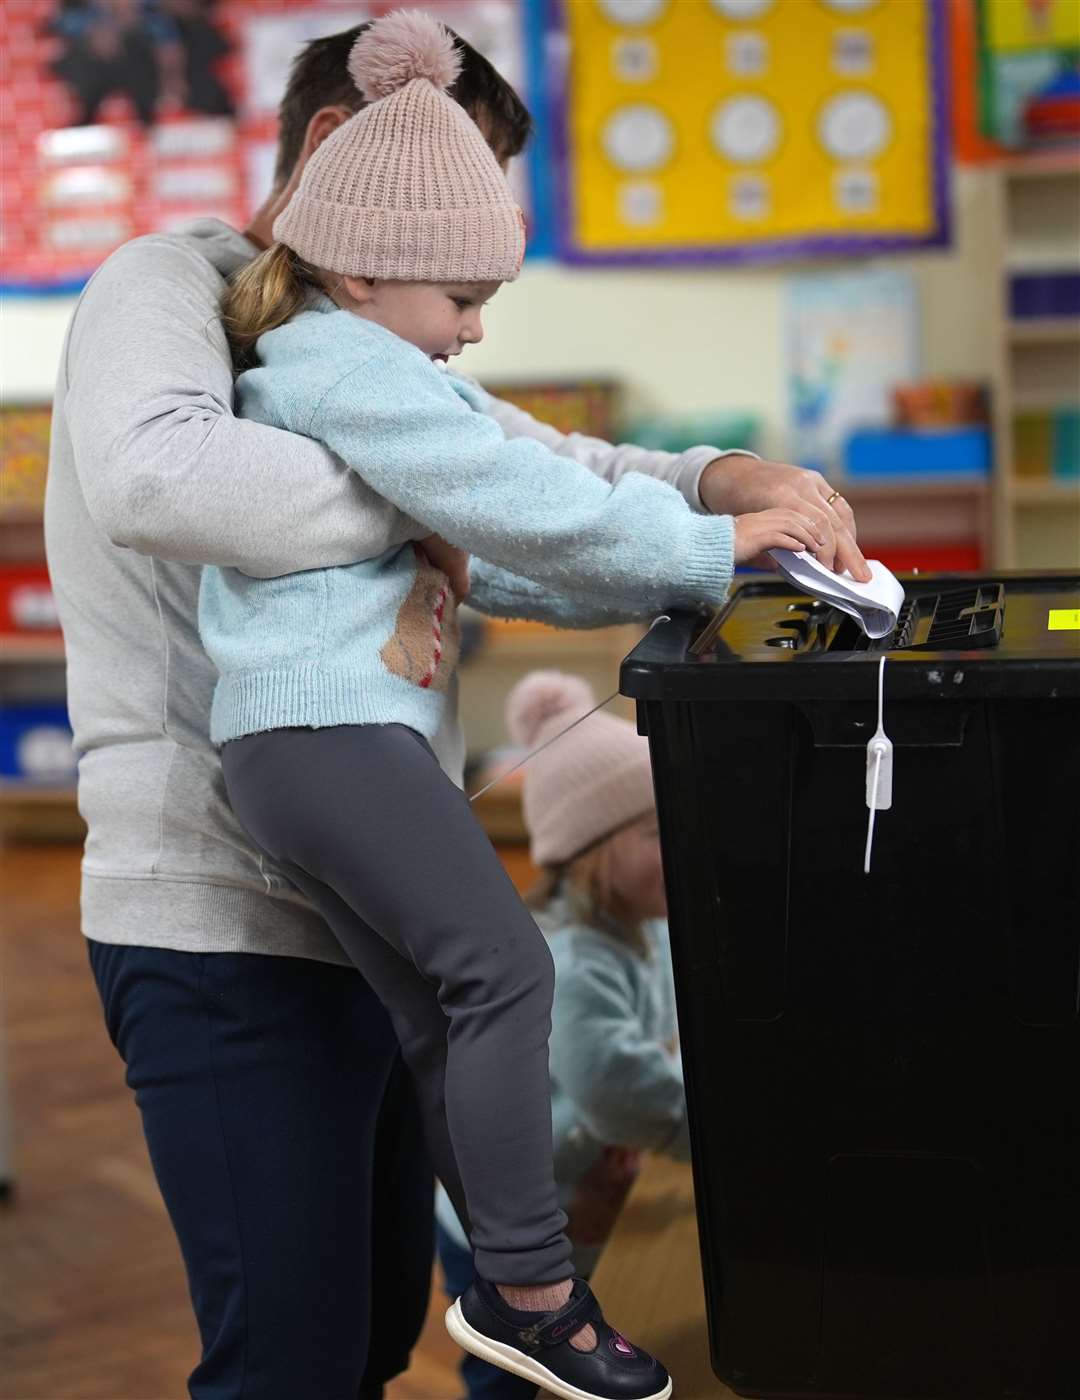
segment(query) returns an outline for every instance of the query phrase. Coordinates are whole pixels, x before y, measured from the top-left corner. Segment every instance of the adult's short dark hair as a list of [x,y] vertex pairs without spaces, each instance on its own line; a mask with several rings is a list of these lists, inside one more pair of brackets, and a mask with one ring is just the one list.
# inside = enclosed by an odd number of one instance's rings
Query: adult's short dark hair
[[[279,108],[279,128],[275,183],[278,188],[287,182],[300,155],[309,121],[319,109],[329,106],[344,106],[356,112],[365,105],[346,65],[355,40],[368,26],[367,22],[340,33],[309,42],[293,61],[286,90]],[[462,60],[461,71],[449,93],[479,124],[498,158],[505,161],[521,152],[532,130],[532,122],[529,112],[515,91],[484,56],[450,30]]]

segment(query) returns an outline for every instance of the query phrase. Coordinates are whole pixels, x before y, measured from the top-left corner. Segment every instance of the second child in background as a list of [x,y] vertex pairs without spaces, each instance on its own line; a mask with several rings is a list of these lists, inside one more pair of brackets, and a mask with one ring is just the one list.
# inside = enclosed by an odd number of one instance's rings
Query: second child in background
[[[530,759],[524,770],[523,805],[532,858],[543,874],[526,899],[549,942],[556,968],[550,1051],[555,1172],[577,1273],[588,1278],[638,1171],[644,1150],[688,1160],[689,1142],[675,1008],[659,835],[647,743],[626,720],[598,711]],[[592,709],[595,699],[585,679],[557,672],[534,672],[518,684],[507,701],[507,726],[515,743],[528,750],[543,746]],[[473,1276],[471,1251],[448,1198],[440,1187],[437,1204],[439,1254],[451,1297],[464,1292]],[[523,1381],[468,1355],[461,1366],[468,1400],[530,1400],[536,1391]]]

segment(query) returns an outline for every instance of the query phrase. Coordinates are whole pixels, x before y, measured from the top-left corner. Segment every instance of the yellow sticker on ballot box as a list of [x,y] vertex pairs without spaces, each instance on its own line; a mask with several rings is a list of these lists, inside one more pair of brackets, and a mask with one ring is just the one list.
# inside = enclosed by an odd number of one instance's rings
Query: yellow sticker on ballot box
[[1080,630],[1080,608],[1076,609],[1050,609],[1048,615],[1048,630]]

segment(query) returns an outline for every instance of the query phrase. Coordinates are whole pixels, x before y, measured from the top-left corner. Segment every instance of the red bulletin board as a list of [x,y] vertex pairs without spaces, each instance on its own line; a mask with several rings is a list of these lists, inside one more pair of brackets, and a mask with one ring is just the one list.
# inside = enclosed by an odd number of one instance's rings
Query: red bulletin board
[[[0,206],[3,210],[0,291],[51,291],[80,285],[111,250],[132,236],[175,227],[196,216],[211,215],[240,226],[269,191],[276,131],[275,110],[291,57],[303,41],[347,28],[400,6],[400,0],[103,0],[2,0],[0,115]],[[428,0],[427,7],[478,47],[519,87],[525,84],[518,0]],[[109,26],[94,27],[120,13],[134,38],[132,51],[123,50],[123,78],[93,110],[91,125],[78,125],[87,112],[84,73],[101,71],[99,57],[86,46]],[[147,112],[145,73],[165,71],[158,60],[165,49],[177,81],[162,81]],[[202,83],[188,79],[187,63],[201,63]]]

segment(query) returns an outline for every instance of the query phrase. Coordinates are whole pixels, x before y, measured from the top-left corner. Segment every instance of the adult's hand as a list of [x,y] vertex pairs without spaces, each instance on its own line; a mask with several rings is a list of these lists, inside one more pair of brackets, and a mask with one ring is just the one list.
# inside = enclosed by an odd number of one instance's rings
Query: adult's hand
[[431,534],[419,542],[419,547],[432,565],[446,574],[453,592],[459,603],[466,601],[470,588],[470,557],[469,553],[451,545],[437,534]]
[[[856,522],[849,504],[841,495],[829,502],[833,489],[821,474],[813,470],[736,454],[714,459],[704,470],[698,487],[702,503],[710,513],[738,516],[767,510],[782,509],[798,512],[824,544],[813,552],[820,562],[838,572],[849,571],[854,579],[869,581],[870,572],[856,542]],[[767,557],[753,562],[773,568]]]

